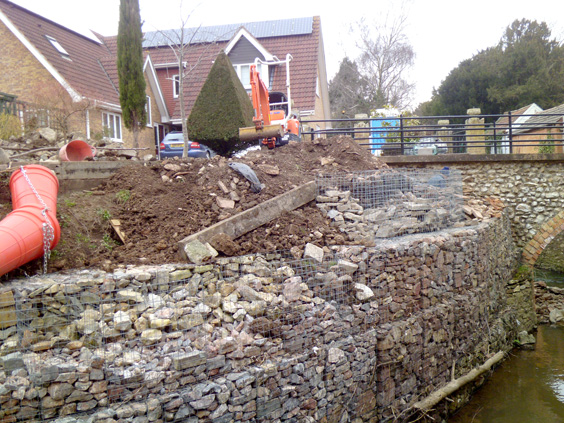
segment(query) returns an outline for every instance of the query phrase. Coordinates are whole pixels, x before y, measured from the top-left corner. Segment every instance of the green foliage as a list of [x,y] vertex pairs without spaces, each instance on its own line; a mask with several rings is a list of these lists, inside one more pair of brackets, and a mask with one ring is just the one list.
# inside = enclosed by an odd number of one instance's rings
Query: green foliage
[[58,214],[58,220],[61,228],[65,228],[68,227],[70,218],[69,217],[68,215],[64,214]]
[[117,40],[117,65],[119,80],[120,101],[124,123],[127,128],[132,130],[134,134],[134,147],[138,147],[137,135],[139,130],[144,128],[146,123],[146,114],[145,110],[146,100],[146,85],[143,73],[143,64],[141,20],[138,0],[120,0],[120,15]]
[[111,218],[111,214],[108,210],[102,209],[98,209],[96,212],[99,217],[104,221],[109,221]]
[[120,204],[124,204],[130,199],[131,193],[129,190],[121,190],[116,193],[116,201]]
[[479,107],[484,114],[499,114],[518,109],[532,103],[537,103],[546,109],[564,103],[564,46],[551,38],[551,32],[546,24],[524,19],[514,21],[506,30],[499,43],[460,63],[458,67],[453,69],[435,92],[431,101],[421,106],[420,111],[425,115],[464,115],[469,108]]
[[109,251],[112,251],[113,249],[117,244],[117,242],[111,238],[112,237],[108,234],[106,232],[103,236],[101,245],[106,249]]
[[540,154],[552,154],[555,152],[554,137],[551,132],[551,131],[550,127],[548,130],[548,134],[545,141],[540,141],[540,144],[538,148],[539,155]]
[[548,144],[552,144],[552,141],[541,141],[539,146],[538,149],[539,154],[553,154],[555,151],[555,145],[546,145]]
[[21,125],[18,117],[10,114],[2,113],[0,116],[0,139],[7,140],[12,136],[17,137],[21,135],[22,131]]
[[514,275],[513,274],[513,279],[519,281],[532,280],[534,279],[533,270],[532,268],[526,265],[521,265],[516,271]]
[[58,250],[54,249],[50,251],[50,255],[49,259],[53,261],[61,258],[62,256],[62,255]]
[[89,248],[91,249],[95,249],[96,247],[96,245],[91,241],[90,237],[85,235],[81,233],[77,233],[75,236],[77,241],[84,244]]
[[68,199],[65,199],[65,205],[70,208],[70,207],[74,207],[76,206],[76,202],[73,201]]
[[92,138],[97,141],[101,141],[107,139],[109,139],[112,133],[111,129],[107,127],[102,127],[104,128],[100,131],[95,132],[92,134]]
[[187,127],[190,135],[190,139],[204,143],[221,155],[228,155],[257,143],[239,141],[238,128],[253,126],[252,119],[254,115],[254,110],[248,95],[236,74],[230,61],[226,54],[222,51],[217,57],[198,96],[187,120]]

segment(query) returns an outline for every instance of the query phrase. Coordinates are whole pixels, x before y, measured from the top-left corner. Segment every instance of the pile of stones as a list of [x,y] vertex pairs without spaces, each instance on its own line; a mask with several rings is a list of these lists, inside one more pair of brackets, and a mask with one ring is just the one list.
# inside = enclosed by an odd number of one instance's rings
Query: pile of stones
[[336,256],[297,259],[276,254],[226,258],[206,265],[180,264],[150,267],[128,267],[110,274],[95,270],[44,275],[4,284],[0,289],[0,421],[12,423],[52,420],[57,423],[187,422],[194,423],[262,422],[364,422],[390,420],[421,396],[451,380],[455,361],[456,378],[476,366],[491,349],[500,349],[515,338],[507,325],[517,320],[507,308],[506,282],[515,263],[508,219],[496,219],[476,227],[386,240],[376,247],[355,246],[331,247]]
[[353,241],[366,245],[373,245],[373,238],[391,238],[402,235],[436,231],[457,225],[463,218],[461,184],[456,184],[451,180],[443,179],[439,171],[426,171],[424,180],[419,179],[414,175],[406,175],[399,171],[380,170],[370,173],[360,172],[343,175],[325,175],[318,179],[317,207]]
[[[256,395],[257,382],[266,383],[268,366],[255,369],[261,376],[244,369],[258,362],[268,362],[284,355],[316,348],[317,340],[326,338],[329,326],[332,339],[336,339],[360,329],[352,307],[370,309],[374,294],[368,286],[353,282],[353,275],[359,266],[343,260],[317,266],[309,262],[289,264],[268,261],[259,255],[227,259],[220,265],[181,265],[169,269],[138,270],[121,274],[87,273],[78,281],[56,274],[40,282],[2,288],[0,313],[3,317],[0,353],[0,401],[3,421],[40,420],[79,414],[106,406],[114,411],[104,414],[113,419],[142,415],[150,421],[177,420],[191,416],[219,421],[254,418],[257,412]],[[136,403],[135,398],[152,398]],[[305,367],[299,367],[302,381]]]

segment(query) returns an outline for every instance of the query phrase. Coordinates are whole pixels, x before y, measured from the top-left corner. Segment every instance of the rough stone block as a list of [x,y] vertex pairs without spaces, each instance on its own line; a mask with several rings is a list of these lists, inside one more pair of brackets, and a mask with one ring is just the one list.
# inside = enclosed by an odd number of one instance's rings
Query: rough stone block
[[201,365],[205,364],[207,359],[207,355],[201,351],[194,351],[182,355],[173,357],[173,367],[177,370],[182,370]]
[[311,258],[320,263],[324,262],[323,261],[324,254],[323,249],[313,244],[309,243],[307,244],[306,244],[303,257],[306,258]]

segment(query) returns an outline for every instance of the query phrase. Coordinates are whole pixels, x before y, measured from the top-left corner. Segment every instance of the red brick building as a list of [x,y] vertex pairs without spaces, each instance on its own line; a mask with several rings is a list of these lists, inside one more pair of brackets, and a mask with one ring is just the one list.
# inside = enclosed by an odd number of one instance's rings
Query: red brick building
[[[188,115],[219,51],[225,50],[241,80],[247,88],[249,65],[258,61],[261,71],[261,76],[271,92],[279,93],[280,102],[290,103],[291,111],[303,119],[324,119],[330,116],[325,59],[319,16],[306,18],[205,27],[184,30],[190,42],[185,44],[183,66],[185,79],[183,106],[179,101],[179,60],[175,54],[178,50],[178,30],[145,33],[144,49],[145,55],[144,71],[147,84],[148,118],[147,128],[140,135],[140,146],[152,149],[168,131],[181,128],[180,108],[184,107]],[[87,139],[106,137],[132,147],[132,134],[123,126],[118,90],[119,84],[116,65],[117,36],[107,37],[95,34],[97,38],[86,37],[6,0],[0,0],[0,57],[3,67],[0,77],[0,91],[29,104],[38,104],[38,92],[63,92],[70,103],[88,106],[72,117],[72,131]]]

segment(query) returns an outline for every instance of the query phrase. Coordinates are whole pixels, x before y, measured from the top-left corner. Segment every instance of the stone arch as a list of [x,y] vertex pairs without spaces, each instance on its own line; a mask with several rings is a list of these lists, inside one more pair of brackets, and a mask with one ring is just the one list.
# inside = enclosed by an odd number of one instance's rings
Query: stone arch
[[530,241],[524,246],[522,256],[523,262],[531,266],[533,266],[544,249],[552,240],[564,230],[564,210],[563,210],[542,225],[540,227]]

